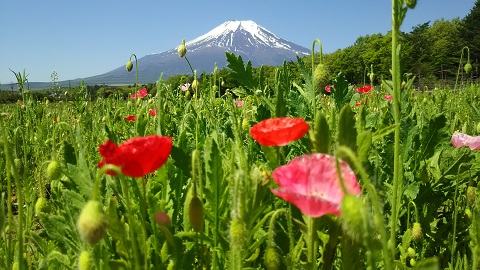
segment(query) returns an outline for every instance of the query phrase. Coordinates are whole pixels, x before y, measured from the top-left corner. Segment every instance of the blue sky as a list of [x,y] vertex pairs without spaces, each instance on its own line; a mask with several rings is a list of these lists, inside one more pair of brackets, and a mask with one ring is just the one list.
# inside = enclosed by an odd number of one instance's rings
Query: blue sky
[[[228,20],[252,20],[279,36],[290,41],[309,48],[316,37],[322,40],[324,54],[352,45],[359,36],[380,33],[384,34],[391,29],[391,0],[334,0],[326,1],[302,0],[292,1],[282,0],[208,1],[163,1],[85,0],[81,1],[53,0],[40,1],[36,0],[0,0],[0,84],[15,82],[15,76],[9,69],[19,72],[25,68],[30,82],[42,81],[49,82],[52,72],[56,71],[60,80],[82,78],[102,74],[125,64],[132,52],[140,58],[148,54],[161,52],[177,47],[183,37],[187,41],[201,35]],[[413,26],[438,19],[464,18],[474,6],[475,0],[418,0],[416,9],[409,11],[402,27],[402,31],[410,32]]]

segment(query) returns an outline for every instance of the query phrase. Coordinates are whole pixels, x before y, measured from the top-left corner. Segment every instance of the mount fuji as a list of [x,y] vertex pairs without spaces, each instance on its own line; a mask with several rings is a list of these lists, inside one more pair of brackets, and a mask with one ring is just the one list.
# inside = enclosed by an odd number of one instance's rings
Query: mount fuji
[[[212,72],[216,61],[219,70],[227,65],[225,52],[231,52],[237,56],[241,55],[245,62],[251,60],[253,68],[263,65],[281,66],[284,61],[296,60],[297,53],[300,57],[310,54],[308,49],[283,39],[251,20],[245,21],[227,21],[208,32],[186,43],[187,52],[186,56],[199,76],[204,70],[208,73]],[[163,72],[164,79],[170,76],[191,73],[190,69],[186,61],[178,56],[176,48],[163,52],[150,54],[138,59],[139,84],[155,83]],[[107,73],[83,79],[88,84],[132,84],[135,80],[135,72],[127,72],[124,65]]]

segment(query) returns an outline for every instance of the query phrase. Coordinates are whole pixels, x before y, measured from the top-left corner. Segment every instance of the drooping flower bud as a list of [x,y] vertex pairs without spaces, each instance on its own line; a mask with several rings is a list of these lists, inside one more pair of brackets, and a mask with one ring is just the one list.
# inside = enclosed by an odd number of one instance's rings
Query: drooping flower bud
[[264,260],[265,268],[268,270],[275,270],[280,269],[282,260],[281,261],[281,257],[275,247],[267,247],[267,248],[264,255]]
[[413,240],[417,242],[421,240],[422,238],[422,229],[420,223],[416,222],[413,224],[412,231]]
[[321,89],[324,89],[327,84],[328,86],[329,81],[328,80],[328,71],[325,65],[323,64],[318,64],[314,72],[314,81],[315,85]]
[[189,207],[189,213],[190,223],[195,232],[199,232],[202,230],[204,219],[203,207],[202,203],[198,197],[193,197],[190,202]]
[[82,251],[79,257],[78,262],[78,269],[81,270],[88,270],[92,269],[91,261],[91,257],[89,252],[87,251]]
[[50,180],[58,180],[61,176],[62,172],[59,164],[56,160],[52,160],[47,167],[46,173],[46,177]]
[[471,66],[470,62],[467,62],[464,67],[464,70],[467,75],[469,74],[472,69],[472,64]]
[[340,208],[342,220],[342,227],[345,233],[347,233],[352,239],[356,240],[360,240],[365,230],[364,225],[365,208],[363,203],[361,199],[354,195],[348,194],[343,197]]
[[476,188],[472,186],[468,186],[467,189],[467,195],[466,193],[467,200],[467,204],[468,206],[472,206],[475,202],[476,196]]
[[38,217],[40,214],[41,213],[45,213],[49,212],[50,208],[48,202],[48,200],[44,197],[40,197],[37,200],[36,204],[35,202],[35,213]]
[[98,243],[104,236],[106,232],[107,228],[107,218],[103,210],[103,208],[100,202],[95,200],[89,200],[82,210],[78,218],[77,223],[77,228],[82,238],[87,242],[92,245]]
[[182,43],[177,49],[178,55],[182,58],[186,55],[187,49],[186,51],[185,41],[186,40],[182,39]]
[[129,72],[131,72],[133,68],[133,64],[132,61],[128,61],[126,65],[126,70]]

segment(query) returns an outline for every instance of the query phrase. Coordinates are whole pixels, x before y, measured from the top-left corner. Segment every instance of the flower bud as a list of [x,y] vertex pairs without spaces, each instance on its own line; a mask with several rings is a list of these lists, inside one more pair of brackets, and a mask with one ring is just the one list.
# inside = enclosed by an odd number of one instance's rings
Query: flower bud
[[352,239],[357,240],[361,239],[365,230],[363,222],[363,219],[365,215],[365,208],[363,203],[361,199],[355,195],[347,194],[342,200],[341,206],[340,208],[342,220],[342,227],[345,233],[347,233]]
[[412,258],[414,258],[416,253],[414,249],[412,247],[408,247],[407,252],[408,256]]
[[37,200],[36,204],[35,202],[35,213],[38,217],[40,214],[41,213],[46,213],[50,211],[50,206],[49,208],[48,200],[44,197],[40,197]]
[[418,0],[405,0],[405,3],[408,8],[413,9],[415,8],[417,1]]
[[50,180],[58,180],[61,176],[62,172],[59,164],[56,160],[52,160],[47,167],[46,173],[46,177]]
[[213,72],[215,74],[219,73],[218,72],[218,68],[219,67],[215,66]]
[[129,72],[131,72],[133,68],[133,64],[132,61],[128,61],[126,65],[126,70]]
[[281,265],[281,257],[275,247],[268,247],[265,252],[264,256],[264,260],[265,268],[268,270],[275,270],[280,269]]
[[321,89],[324,89],[326,85],[328,85],[329,80],[328,79],[328,71],[325,65],[323,64],[318,64],[314,72],[314,81],[315,85]]
[[88,270],[92,269],[92,265],[90,253],[87,251],[82,251],[79,257],[78,262],[78,270]]
[[234,244],[243,243],[245,240],[247,235],[245,227],[245,225],[241,220],[237,219],[233,219],[231,224],[230,227],[230,234],[231,240]]
[[467,195],[466,193],[467,200],[467,204],[468,206],[472,206],[475,202],[476,196],[476,188],[472,186],[468,186],[467,189]]
[[409,261],[411,267],[414,267],[416,263],[415,259],[413,258],[412,257]]
[[195,232],[200,232],[202,229],[204,218],[203,207],[202,203],[198,197],[193,197],[190,202],[189,207],[189,215],[190,223]]
[[87,242],[92,245],[98,243],[104,236],[106,232],[107,228],[107,219],[102,207],[101,203],[95,200],[89,200],[82,210],[78,218],[77,223],[77,228],[82,238]]
[[464,67],[464,70],[467,75],[469,74],[472,69],[472,64],[471,66],[470,62],[467,62]]
[[422,238],[422,229],[420,223],[416,222],[413,224],[412,231],[413,240],[417,242],[421,240]]
[[192,83],[192,84],[191,86],[194,91],[197,91],[199,86],[199,82],[196,78]]
[[212,88],[213,92],[215,92],[215,94],[218,90],[218,86],[216,85],[215,84]]
[[159,212],[156,213],[154,218],[158,225],[159,224],[160,226],[169,227],[171,224],[171,220],[169,216],[164,212],[159,211]]
[[242,121],[242,124],[241,125],[243,130],[247,131],[248,129],[249,131],[250,125],[249,120],[246,118],[245,117]]
[[182,39],[182,44],[178,46],[180,47],[177,48],[178,55],[182,58],[186,55],[186,50],[185,41],[186,40]]

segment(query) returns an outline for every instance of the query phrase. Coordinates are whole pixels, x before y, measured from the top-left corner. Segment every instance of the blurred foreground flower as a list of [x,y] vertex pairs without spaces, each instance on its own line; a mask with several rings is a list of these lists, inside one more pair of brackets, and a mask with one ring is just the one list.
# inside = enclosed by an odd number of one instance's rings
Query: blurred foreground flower
[[480,150],[480,136],[471,136],[466,134],[460,133],[453,133],[451,141],[453,146],[457,148],[464,146],[468,146],[471,150]]
[[148,93],[147,89],[145,88],[141,89],[139,89],[136,94],[131,94],[131,99],[141,98],[145,97]]
[[[328,214],[340,215],[340,205],[345,194],[342,190],[341,184],[337,172],[335,162],[335,157],[325,154],[314,153],[297,157],[292,160],[286,165],[276,168],[272,175],[275,181],[281,188],[271,190],[274,194],[298,207],[304,214],[313,217],[319,217]],[[359,195],[361,191],[355,175],[347,163],[339,160],[340,169],[347,194]]]
[[[107,164],[112,164],[120,167],[124,175],[135,177],[142,177],[149,173],[153,172],[162,166],[167,160],[172,147],[172,139],[173,138],[155,135],[148,135],[150,136],[132,138],[118,145],[109,140],[103,144],[99,146],[99,150],[100,154],[104,159],[98,163],[98,167],[100,168]],[[111,175],[116,175],[111,171],[106,172]]]
[[262,121],[254,125],[250,130],[250,136],[264,146],[283,146],[293,141],[301,139],[304,135],[308,132],[309,126],[302,118],[270,118]]

